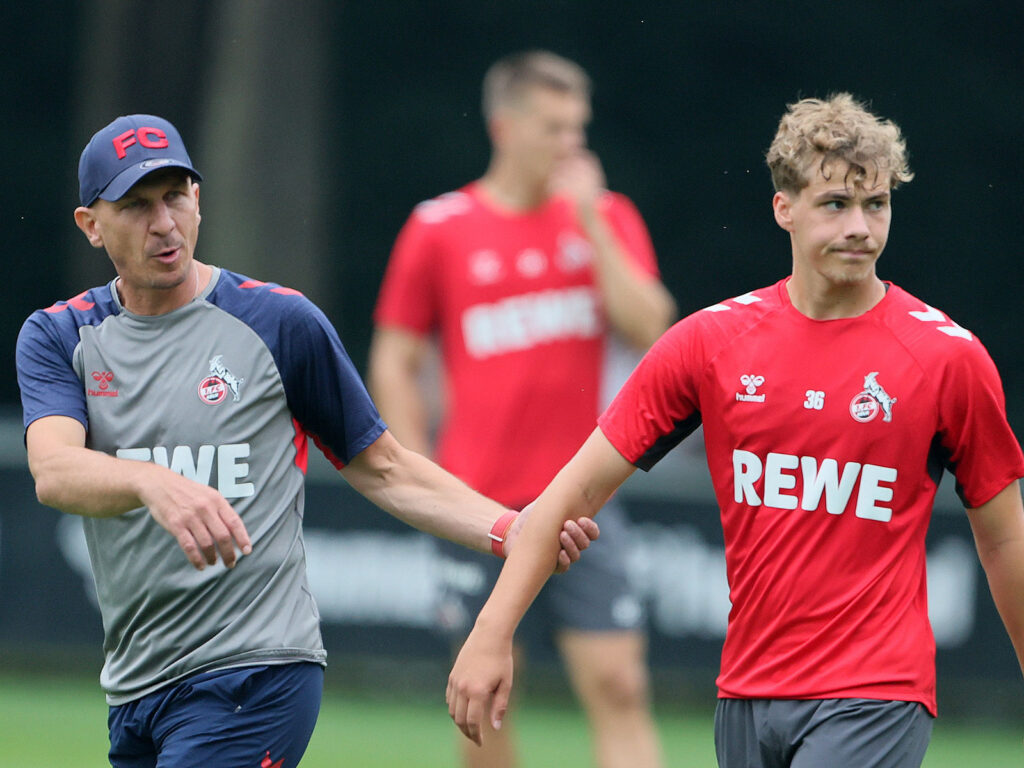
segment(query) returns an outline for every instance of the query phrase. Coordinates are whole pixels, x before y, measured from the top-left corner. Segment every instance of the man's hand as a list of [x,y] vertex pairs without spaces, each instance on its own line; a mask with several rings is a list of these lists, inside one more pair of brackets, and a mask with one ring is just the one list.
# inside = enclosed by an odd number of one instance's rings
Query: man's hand
[[[589,547],[590,543],[599,537],[600,531],[597,523],[589,517],[582,517],[577,520],[568,520],[564,523],[563,528],[559,535],[560,549],[554,573],[559,574],[566,572],[572,564],[580,559],[582,551]],[[520,513],[510,527],[502,546],[504,556],[508,556],[515,541],[535,503],[531,502]]]
[[593,153],[587,150],[582,150],[559,162],[549,178],[549,191],[551,195],[568,199],[575,205],[578,215],[583,216],[594,214],[596,204],[606,185],[605,175],[598,159]]
[[513,675],[512,640],[496,641],[490,639],[475,627],[460,651],[449,677],[446,693],[446,699],[450,715],[464,735],[478,745],[482,744],[482,730],[484,718],[488,718],[492,728],[499,730],[508,707]]
[[40,502],[64,512],[91,517],[113,517],[145,505],[156,521],[174,537],[190,562],[199,570],[217,561],[218,551],[227,568],[233,567],[237,560],[235,544],[244,555],[252,551],[250,539],[241,518],[218,491],[152,462],[117,458],[85,447],[86,434],[84,425],[73,418],[55,415],[41,418],[31,423],[25,435],[30,470],[36,482],[36,492]]
[[200,570],[216,563],[219,554],[226,567],[233,568],[237,560],[236,545],[244,556],[252,552],[250,539],[241,518],[222,495],[213,488],[173,473],[165,473],[158,482],[140,499],[149,510],[152,517],[177,540],[178,544],[194,567]]

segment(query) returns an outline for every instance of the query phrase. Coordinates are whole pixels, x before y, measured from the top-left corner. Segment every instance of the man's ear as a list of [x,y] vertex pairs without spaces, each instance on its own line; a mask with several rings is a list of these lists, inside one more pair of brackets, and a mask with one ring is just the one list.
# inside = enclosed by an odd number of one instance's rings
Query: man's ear
[[783,229],[790,232],[793,232],[792,208],[793,200],[790,192],[781,191],[777,191],[773,197],[772,203],[775,219],[778,225]]
[[92,208],[81,206],[74,210],[74,216],[76,224],[85,235],[91,245],[96,248],[103,248],[103,241],[98,229],[96,215]]
[[492,146],[497,147],[502,145],[505,134],[505,122],[501,116],[495,116],[493,115],[486,120],[486,130]]

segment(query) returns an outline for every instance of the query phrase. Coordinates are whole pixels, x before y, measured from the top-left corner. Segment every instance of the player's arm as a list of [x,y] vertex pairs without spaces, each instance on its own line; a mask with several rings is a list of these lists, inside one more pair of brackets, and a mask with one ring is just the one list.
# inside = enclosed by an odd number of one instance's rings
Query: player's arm
[[1014,647],[1020,666],[1024,672],[1024,511],[1019,483],[1015,480],[987,503],[967,511],[981,563],[985,571],[993,599]]
[[370,347],[368,377],[368,387],[377,407],[392,433],[402,445],[424,455],[430,455],[428,428],[429,418],[426,400],[421,390],[419,381],[429,343],[423,336],[398,327],[378,325],[374,331]]
[[512,642],[516,627],[550,574],[557,555],[556,535],[566,520],[595,515],[614,491],[635,470],[597,428],[538,498],[489,598],[479,614],[473,629],[458,656],[449,678],[446,694],[450,714],[462,732],[477,744],[481,743],[481,729],[485,716],[497,730],[507,708],[512,682]]
[[593,247],[595,276],[612,327],[637,349],[645,350],[664,333],[676,316],[677,308],[671,295],[658,278],[644,273],[633,265],[612,227],[600,210],[599,203],[605,184],[604,174],[597,157],[589,151],[584,151],[560,164],[552,179],[552,188],[555,193],[567,196],[575,203],[579,224]]
[[143,506],[147,507],[153,518],[173,536],[192,564],[198,569],[215,563],[219,553],[226,566],[233,567],[237,559],[235,545],[245,554],[251,553],[251,543],[243,522],[221,494],[213,488],[186,478],[154,463],[117,458],[85,447],[86,434],[83,425],[75,419],[63,416],[47,416],[32,422],[26,433],[28,460],[39,502],[64,512],[91,517],[112,517]]
[[[389,431],[384,431],[377,440],[354,457],[341,471],[342,476],[358,491],[377,506],[415,528],[481,552],[492,552],[491,533],[497,521],[511,511],[478,492],[424,456],[401,445]],[[555,553],[548,573],[564,571],[599,534],[597,524],[589,518],[568,520],[550,534]],[[515,519],[511,528],[504,532],[502,551],[507,554],[515,549],[513,545],[525,520]],[[517,518],[530,517],[525,512]]]

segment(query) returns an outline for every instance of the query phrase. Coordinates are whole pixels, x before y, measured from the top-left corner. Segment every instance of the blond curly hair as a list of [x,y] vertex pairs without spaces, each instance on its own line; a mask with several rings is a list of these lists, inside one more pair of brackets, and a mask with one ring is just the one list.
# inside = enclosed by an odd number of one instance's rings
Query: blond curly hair
[[876,181],[888,174],[891,189],[914,178],[907,161],[906,145],[898,126],[871,113],[849,93],[837,93],[824,100],[807,98],[789,105],[766,156],[775,190],[797,193],[810,183],[815,163],[826,177],[832,164],[840,160],[847,168],[846,180],[858,186],[871,176]]

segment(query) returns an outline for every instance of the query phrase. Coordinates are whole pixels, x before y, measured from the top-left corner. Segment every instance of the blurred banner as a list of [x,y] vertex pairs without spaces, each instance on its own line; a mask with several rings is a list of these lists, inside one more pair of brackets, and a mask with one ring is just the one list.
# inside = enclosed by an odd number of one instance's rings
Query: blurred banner
[[[305,532],[310,581],[318,601],[329,653],[447,660],[449,647],[440,627],[445,587],[481,576],[442,558],[430,537],[417,533],[366,502],[325,465],[312,468],[308,483]],[[699,457],[682,454],[675,464],[633,477],[622,492],[622,500],[636,524],[630,571],[649,607],[652,663],[657,670],[691,671],[695,679],[709,680],[716,671],[729,608],[720,525]],[[30,477],[13,448],[0,474],[8,499],[0,510],[0,654],[27,657],[65,652],[100,657],[102,633],[80,519],[38,505]],[[928,550],[930,613],[937,643],[940,683],[956,677],[988,684],[1005,684],[1020,679],[1012,650],[990,598],[965,518],[948,492],[944,492],[930,528]],[[533,649],[543,659],[550,646]]]

